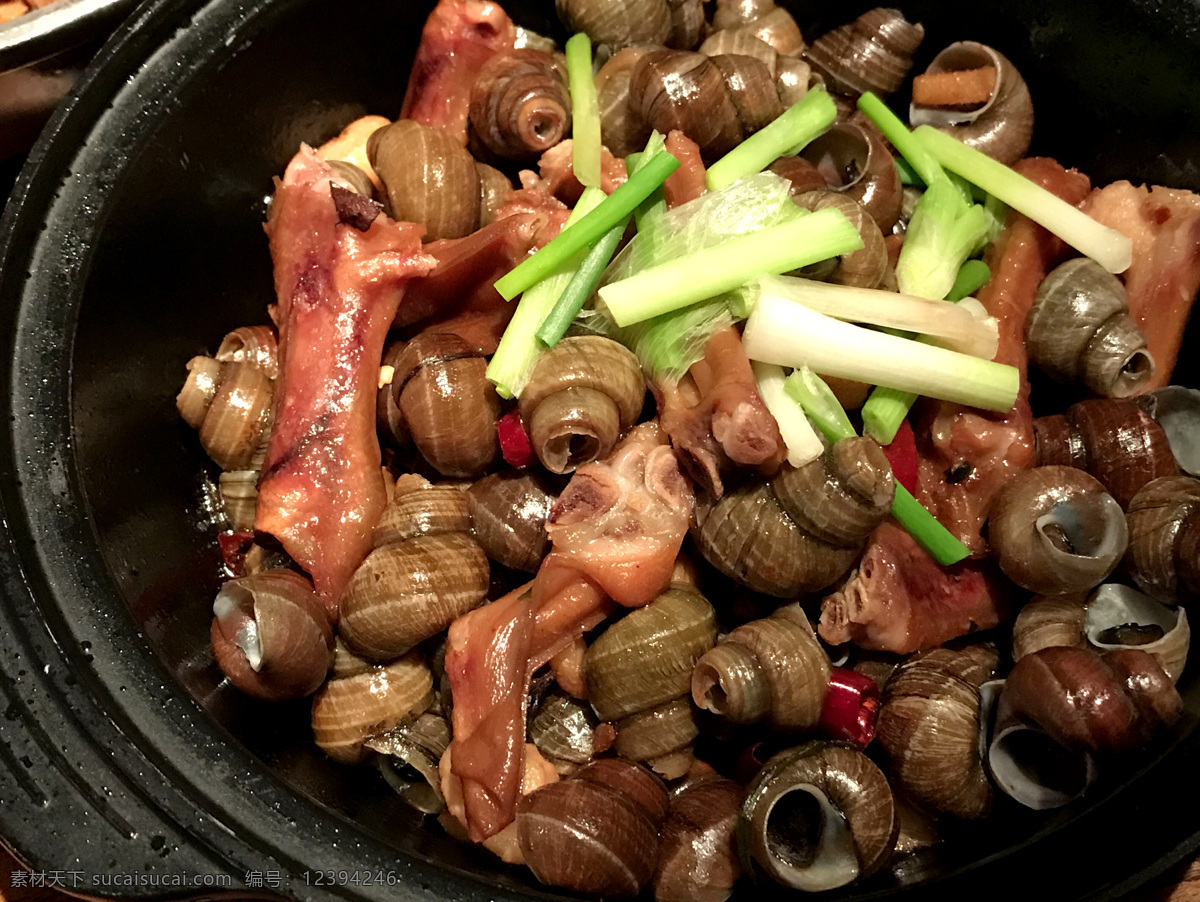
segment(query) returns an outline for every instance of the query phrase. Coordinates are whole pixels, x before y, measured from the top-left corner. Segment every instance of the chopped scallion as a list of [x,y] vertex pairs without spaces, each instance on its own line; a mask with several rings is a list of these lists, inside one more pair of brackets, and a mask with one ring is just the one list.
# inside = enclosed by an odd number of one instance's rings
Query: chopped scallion
[[601,121],[596,87],[593,72],[591,41],[587,34],[577,33],[567,41],[565,47],[566,63],[572,107],[572,163],[575,176],[584,186],[600,188],[601,183]]

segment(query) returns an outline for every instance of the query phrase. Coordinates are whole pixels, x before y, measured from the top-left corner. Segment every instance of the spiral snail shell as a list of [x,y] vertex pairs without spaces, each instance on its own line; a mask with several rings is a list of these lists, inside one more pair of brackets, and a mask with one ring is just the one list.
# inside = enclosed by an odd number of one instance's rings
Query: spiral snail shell
[[796,731],[814,728],[819,721],[829,681],[831,666],[828,656],[816,638],[804,612],[796,605],[788,605],[768,617],[741,625],[728,634],[698,661],[691,678],[692,698],[698,706],[736,723],[753,723],[764,720],[774,730]]
[[838,209],[857,230],[863,242],[863,248],[837,259],[835,268],[826,280],[833,283],[873,289],[880,285],[888,269],[888,256],[882,232],[876,222],[867,212],[864,206],[847,195],[827,190],[804,192],[793,197],[796,204],[813,212],[830,206]]
[[247,694],[270,701],[305,697],[320,687],[333,661],[333,631],[323,603],[305,578],[289,570],[272,570],[225,582],[214,601],[211,640],[215,658],[230,682]]
[[672,700],[688,693],[695,663],[714,643],[716,636],[715,615],[711,605],[698,593],[686,588],[669,588],[647,605],[632,611],[607,629],[587,650],[584,664],[589,700],[602,720],[615,720]]
[[980,686],[993,676],[1000,657],[994,648],[984,645],[973,645],[961,650],[940,648],[915,655],[897,669],[884,688],[876,735],[889,761],[888,773],[902,792],[928,811],[963,818],[981,818],[990,811],[994,794],[983,766],[980,748],[981,716]]
[[1159,477],[1146,484],[1130,501],[1126,514],[1130,539],[1124,565],[1135,583],[1148,594],[1172,605],[1200,594],[1200,480],[1182,475]]
[[476,349],[454,333],[423,332],[406,344],[393,359],[394,373],[390,388],[395,408],[402,416],[414,443],[425,459],[443,475],[468,478],[482,476],[500,456],[495,424],[500,416],[500,402],[493,385],[486,377],[486,360]]
[[501,472],[491,474],[475,482],[465,493],[476,539],[490,559],[514,569],[535,572],[549,550],[550,543],[545,531],[545,522],[558,493],[547,480],[531,470],[520,472]]
[[884,234],[890,234],[900,217],[903,191],[892,156],[880,133],[869,122],[851,120],[836,122],[830,129],[810,142],[801,153],[801,159],[815,165],[829,186],[855,200],[863,206]]
[[1043,466],[1022,472],[1004,486],[993,501],[988,518],[988,539],[1000,569],[1017,584],[1036,593],[1049,594],[1083,591],[1099,584],[1115,569],[1128,544],[1128,530],[1119,504],[1096,479],[1075,467]]
[[1081,257],[1066,261],[1050,272],[1042,282],[1026,321],[1026,345],[1031,361],[1053,378],[1062,382],[1082,382],[1089,390],[1104,397],[1125,398],[1138,393],[1154,374],[1154,362],[1146,348],[1146,337],[1130,316],[1124,285],[1091,258]]
[[770,70],[758,58],[739,56],[708,57],[695,52],[664,50],[647,53],[635,64],[630,81],[630,103],[634,112],[652,128],[665,133],[678,128],[699,145],[704,160],[711,161],[730,151],[745,138],[778,116],[782,109]]
[[411,120],[400,120],[377,130],[368,139],[367,150],[370,161],[385,188],[388,211],[394,220],[420,223],[426,227],[425,240],[463,237],[474,231],[479,225],[480,188],[478,171],[472,155],[449,132]]
[[500,52],[485,63],[472,86],[470,102],[470,123],[481,142],[493,153],[505,159],[524,161],[532,160],[570,135],[571,107],[564,65],[547,51],[528,48]]
[[673,25],[671,4],[666,0],[555,0],[555,6],[559,17],[569,32],[586,32],[594,43],[617,49],[644,44],[665,45],[672,34]]
[[736,845],[736,829],[739,811],[743,798],[743,788],[735,781],[718,776],[710,776],[688,782],[672,794],[668,817],[661,830],[659,859],[653,881],[654,899],[658,902],[724,902],[729,896],[741,872]]
[[643,56],[660,48],[652,46],[640,46],[622,49],[607,60],[596,75],[597,98],[601,116],[601,128],[603,143],[614,155],[623,157],[644,147],[650,135],[650,126],[633,107],[630,98],[630,90],[633,71]]
[[541,883],[604,897],[628,897],[636,895],[653,877],[659,845],[658,830],[667,811],[667,792],[652,774],[632,763],[608,758],[583,768],[571,778],[547,785],[520,799],[516,819],[519,841],[524,860]]
[[638,359],[618,342],[600,336],[586,335],[564,338],[539,358],[520,397],[520,415],[527,425],[534,450],[542,464],[553,473],[566,474],[589,462],[606,458],[624,433],[632,427],[640,413],[645,399],[645,385]]
[[316,744],[334,760],[350,764],[361,763],[371,752],[364,744],[370,739],[393,730],[401,724],[415,718],[428,709],[434,698],[432,675],[421,654],[415,651],[387,665],[374,667],[351,676],[330,679],[313,698],[312,727]]
[[1176,466],[1166,433],[1131,399],[1093,399],[1074,403],[1062,414],[1039,417],[1034,420],[1035,451],[1038,465],[1060,465],[1080,468],[1099,480],[1123,507],[1127,507],[1135,494],[1152,479],[1176,473]]
[[926,75],[991,67],[996,73],[993,87],[986,102],[969,110],[920,106],[915,103],[910,106],[910,123],[915,127],[924,124],[932,125],[979,151],[1009,166],[1025,156],[1031,140],[1033,125],[1033,103],[1024,79],[1011,61],[992,47],[972,41],[960,41],[945,47],[931,62],[926,71]]
[[900,825],[893,795],[883,772],[861,752],[826,742],[812,742],[782,752],[770,759],[747,788],[737,829],[738,844],[745,857],[783,885],[810,892],[833,889],[878,871],[891,856]]
[[271,380],[276,379],[278,374],[278,358],[277,339],[274,331],[269,325],[240,327],[233,330],[224,337],[215,355],[215,359],[222,362],[247,362],[259,368]]
[[839,27],[817,39],[807,50],[806,56],[811,65],[825,77],[826,83],[831,91],[856,96],[869,90],[884,97],[898,90],[912,65],[913,56],[924,36],[923,26],[909,23],[898,9],[876,8],[867,11],[853,21]]
[[[377,545],[355,571],[340,603],[339,636],[351,650],[369,661],[388,662],[449,627],[452,621],[485,600],[489,584],[489,566],[484,552],[470,536],[456,528],[468,525],[466,501],[459,489],[413,484],[411,491],[398,490],[384,512],[376,537]],[[378,543],[379,536],[390,541]]]
[[743,486],[697,514],[696,538],[704,557],[720,571],[751,589],[780,597],[791,597],[825,588],[847,571],[859,556],[871,531],[886,517],[895,489],[891,469],[878,446],[872,440],[856,437],[837,442],[819,458],[799,468],[787,467],[767,485]]
[[188,377],[176,400],[177,408],[182,418],[199,433],[199,439],[206,452],[223,470],[246,470],[269,436],[274,387],[271,380],[259,367],[245,360],[221,362],[207,357],[195,357],[187,363]]

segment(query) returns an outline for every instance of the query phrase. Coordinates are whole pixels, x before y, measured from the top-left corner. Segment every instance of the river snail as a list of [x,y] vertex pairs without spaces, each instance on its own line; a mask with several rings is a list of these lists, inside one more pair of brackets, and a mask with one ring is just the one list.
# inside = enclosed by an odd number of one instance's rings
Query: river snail
[[372,738],[388,732],[423,713],[434,700],[432,675],[420,651],[413,651],[393,662],[345,677],[328,680],[313,699],[312,726],[316,744],[331,758],[344,763],[360,763],[371,753],[364,743]]
[[1146,484],[1130,501],[1126,514],[1130,540],[1124,563],[1134,581],[1143,591],[1172,605],[1200,594],[1200,480],[1181,475],[1158,478]]
[[178,411],[187,424],[197,430],[204,450],[223,470],[247,470],[256,453],[262,450],[269,435],[274,391],[273,383],[260,367],[246,360],[219,361],[208,357],[194,357],[187,363],[188,376],[176,400]]
[[1152,655],[1138,649],[1126,648],[1101,653],[1090,648],[1050,647],[1021,658],[1008,675],[1001,698],[1015,716],[1038,726],[1062,746],[1094,753],[1130,751],[1147,741],[1156,729],[1174,723],[1182,708],[1182,702],[1170,679]]
[[411,491],[398,490],[380,520],[384,536],[395,539],[376,546],[354,573],[340,603],[339,635],[351,650],[370,661],[381,662],[391,660],[447,628],[454,619],[477,606],[488,595],[489,567],[484,551],[466,532],[455,529],[466,524],[466,501],[459,489],[410,482]]
[[644,763],[665,779],[675,779],[684,775],[693,763],[692,746],[699,734],[699,728],[694,707],[686,694],[647,709],[633,713],[617,722],[614,748],[621,757]]
[[475,161],[467,149],[447,131],[410,120],[400,120],[377,130],[368,138],[367,149],[371,164],[384,185],[388,211],[393,219],[421,224],[426,228],[425,240],[464,237],[475,230],[479,223],[480,191],[479,176]]
[[859,751],[827,742],[811,742],[773,756],[748,786],[737,828],[738,843],[744,857],[784,886],[811,892],[833,889],[878,871],[891,857],[899,826],[895,802],[887,780],[877,765]]
[[278,353],[276,333],[269,325],[239,327],[229,332],[223,339],[214,357],[219,361],[246,362],[260,369],[269,379],[274,380],[278,374]]
[[725,902],[741,872],[736,845],[736,827],[744,790],[736,781],[713,775],[688,781],[671,794],[669,814],[661,830],[659,857],[653,881],[655,902]]
[[685,587],[666,589],[647,606],[634,610],[612,625],[591,644],[585,658],[588,698],[602,720],[614,720],[681,696],[689,691],[692,671],[697,661],[714,643],[716,636],[715,615],[711,605],[700,595]]
[[387,782],[405,802],[422,813],[437,814],[445,808],[445,801],[441,791],[438,765],[451,740],[450,724],[443,715],[430,710],[389,730],[366,740],[365,747],[377,753],[374,762]]
[[837,208],[855,228],[863,242],[863,248],[835,259],[835,266],[825,280],[837,284],[866,288],[874,288],[880,285],[888,269],[889,262],[883,235],[878,225],[861,204],[845,194],[827,190],[805,192],[794,196],[793,200],[799,206],[814,212],[829,207]]
[[805,44],[800,29],[789,12],[771,0],[719,0],[714,12],[712,26],[715,31],[728,31],[744,33],[763,41],[784,56],[797,56],[805,50]]
[[559,692],[550,692],[539,704],[529,723],[529,735],[531,741],[560,774],[566,774],[591,761],[596,753],[595,732],[598,725],[597,719],[587,703]]
[[890,234],[900,217],[903,195],[903,189],[891,154],[882,136],[873,125],[866,121],[854,118],[837,122],[828,130],[808,144],[801,153],[801,158],[817,167],[827,185],[859,202],[871,216],[884,234]]
[[751,27],[716,30],[708,36],[699,48],[700,53],[712,57],[727,55],[753,57],[764,64],[774,84],[774,88],[782,107],[786,109],[804,97],[813,83],[812,69],[802,58],[780,54],[776,47],[764,39]]
[[698,144],[705,160],[711,162],[733,149],[746,137],[773,121],[783,110],[769,68],[754,57],[724,55],[712,58],[696,52],[662,50],[649,53],[639,59],[631,74],[630,101],[633,110],[652,128],[665,134],[677,128]]
[[333,630],[324,604],[304,577],[290,570],[271,570],[225,582],[214,600],[211,640],[216,661],[233,685],[247,694],[270,701],[300,698],[313,693],[321,686],[332,663],[334,647]]
[[834,29],[814,41],[805,55],[815,69],[823,75],[830,91],[855,96],[868,91],[884,96],[894,93],[903,82],[913,64],[913,55],[925,35],[922,25],[909,23],[900,11],[895,9],[877,8],[867,11],[853,21]]
[[[500,455],[495,425],[500,416],[500,401],[491,382],[486,379],[486,360],[476,349],[453,332],[424,332],[405,344],[399,352],[384,351],[393,368],[390,390],[393,407],[384,402],[382,415],[391,434],[400,436],[406,430],[423,457],[439,472],[446,476],[474,478],[486,474]],[[396,417],[403,417],[403,431],[393,424]]]
[[1138,397],[1137,402],[1162,428],[1178,467],[1185,473],[1195,476],[1200,475],[1200,390],[1177,385],[1170,385],[1150,391]]
[[1098,585],[1115,569],[1126,549],[1129,534],[1121,507],[1098,480],[1078,468],[1060,466],[1042,466],[1021,472],[1003,487],[992,503],[987,524],[989,545],[1000,568],[1013,582],[1035,593],[1050,594],[1083,591]]
[[1036,458],[1039,465],[1065,465],[1085,470],[1101,482],[1123,507],[1127,507],[1135,494],[1148,482],[1158,477],[1175,474],[1176,466],[1166,435],[1162,428],[1132,399],[1092,399],[1076,402],[1062,414],[1039,417],[1034,420]]
[[555,6],[559,17],[569,32],[585,32],[594,43],[617,49],[643,44],[666,44],[671,35],[673,26],[671,4],[666,0],[555,0]]
[[1000,656],[992,645],[974,644],[962,649],[939,648],[916,654],[895,671],[885,687],[877,727],[877,738],[888,759],[888,772],[898,789],[927,811],[968,819],[984,817],[991,809],[994,795],[981,758],[981,705],[980,686],[993,677]]
[[[1013,164],[1026,155],[1033,133],[1033,102],[1024,79],[1009,59],[991,47],[974,41],[960,41],[946,47],[931,61],[924,74],[914,79],[913,98],[909,116],[912,126],[931,125],[1007,165]],[[924,87],[948,73],[977,73],[985,78],[991,76],[991,85],[982,102],[963,105],[938,105],[929,103],[923,99]]]
[[691,679],[692,697],[698,706],[733,722],[747,724],[762,721],[774,730],[797,731],[812,729],[819,723],[829,681],[831,666],[828,656],[816,638],[804,612],[796,605],[787,605],[768,617],[741,625],[726,635],[698,661]]
[[705,509],[698,508],[694,535],[705,558],[722,573],[753,590],[785,598],[825,588],[846,572],[859,557],[870,533],[887,515],[896,488],[890,468],[879,447],[872,440],[855,437],[837,442],[819,458],[799,468],[785,467],[772,482],[744,485]]
[[516,822],[521,852],[526,863],[541,883],[603,897],[634,897],[653,877],[659,845],[658,830],[667,812],[667,794],[661,783],[646,769],[619,759],[605,759],[589,765],[570,778],[546,785],[519,800]]
[[1026,345],[1031,361],[1053,378],[1061,382],[1081,382],[1091,391],[1103,397],[1124,398],[1138,393],[1154,375],[1154,362],[1146,348],[1146,337],[1130,316],[1125,289],[1120,280],[1089,258],[1082,257],[1069,260],[1052,270],[1041,283],[1036,300],[1026,319]]
[[652,46],[639,46],[622,49],[607,60],[596,75],[596,88],[601,117],[602,142],[616,156],[625,156],[643,148],[651,133],[650,126],[630,104],[630,84],[634,68],[642,57],[659,48]]
[[1082,593],[1035,597],[1024,606],[1013,623],[1013,661],[1045,648],[1058,646],[1079,647],[1089,646],[1099,651],[1126,648],[1137,648],[1153,655],[1173,682],[1177,682],[1185,665],[1190,645],[1190,629],[1185,609],[1164,604],[1131,587],[1117,583],[1105,583],[1086,596]]
[[496,53],[481,69],[471,89],[470,104],[470,123],[474,133],[489,151],[505,159],[529,162],[570,135],[571,109],[565,67],[559,59],[544,50],[521,48]]
[[513,569],[529,572],[535,572],[551,546],[545,531],[545,523],[557,495],[555,487],[542,475],[530,468],[520,472],[504,471],[491,474],[473,483],[465,493],[476,540],[490,559]]
[[638,359],[618,342],[600,336],[586,335],[565,338],[539,357],[520,396],[519,408],[535,452],[544,466],[553,473],[566,474],[589,462],[607,458],[622,435],[633,426],[641,412],[645,398],[645,385]]

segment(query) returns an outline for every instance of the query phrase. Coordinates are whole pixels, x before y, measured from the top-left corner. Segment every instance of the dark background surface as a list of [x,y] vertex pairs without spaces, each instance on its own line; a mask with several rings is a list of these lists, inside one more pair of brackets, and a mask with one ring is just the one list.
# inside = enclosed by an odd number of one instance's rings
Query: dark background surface
[[[275,4],[213,0],[202,19],[189,23],[186,5],[159,2],[139,12],[139,28],[109,55],[69,114],[51,125],[57,141],[35,151],[42,168],[22,189],[23,207],[6,214],[8,269],[0,278],[0,311],[21,328],[4,360],[9,422],[0,453],[18,483],[5,488],[4,623],[11,653],[0,665],[0,707],[15,715],[0,722],[1,796],[0,829],[41,867],[138,865],[152,872],[285,870],[295,894],[326,898],[356,895],[353,888],[315,888],[302,882],[305,869],[379,867],[404,876],[408,898],[546,897],[515,872],[423,828],[371,771],[334,766],[308,743],[305,705],[266,706],[225,690],[207,648],[208,609],[218,578],[212,523],[195,514],[204,489],[204,456],[172,406],[188,357],[212,349],[228,327],[263,320],[271,280],[261,224],[263,197],[300,139],[318,142],[364,111],[395,114],[424,5],[368,1],[351,16],[325,0]],[[1032,83],[1040,115],[1035,150],[1056,154],[1102,181],[1124,175],[1198,187],[1190,129],[1200,116],[1193,4],[1014,2],[979,6],[936,27],[937,4],[906,4],[931,25],[923,58],[954,37],[985,37],[1013,56]],[[1010,810],[993,824],[967,830],[925,870],[887,876],[842,895],[1001,896],[1029,890],[1028,873],[1040,873],[1040,893],[1120,895],[1195,849],[1200,793],[1196,736],[1189,733],[1128,763],[1130,780],[1109,780],[1084,804],[1043,818]],[[1193,673],[1184,688],[1194,720],[1200,689]],[[829,26],[798,10],[809,35]],[[913,886],[923,873],[947,878],[932,888]],[[544,13],[524,24],[551,28]]]

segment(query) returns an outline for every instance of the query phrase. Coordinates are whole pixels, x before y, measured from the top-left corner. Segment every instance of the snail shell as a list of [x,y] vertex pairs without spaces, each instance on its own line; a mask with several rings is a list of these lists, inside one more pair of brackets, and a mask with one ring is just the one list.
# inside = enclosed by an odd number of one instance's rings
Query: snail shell
[[246,326],[232,330],[223,339],[215,355],[216,360],[222,362],[245,362],[257,367],[271,380],[276,379],[278,374],[278,356],[277,341],[274,330],[269,326]]
[[431,485],[421,477],[409,473],[409,477],[401,481],[377,523],[372,535],[374,548],[420,536],[429,536],[457,532],[466,533],[471,531],[472,520],[468,500],[463,489],[449,485]]
[[545,531],[545,523],[557,495],[546,480],[530,470],[519,472],[503,472],[491,474],[476,482],[467,490],[466,495],[476,539],[489,558],[511,568],[528,572],[535,572],[549,550],[550,543]]
[[627,48],[619,51],[607,60],[596,75],[597,98],[601,116],[601,128],[603,143],[615,156],[623,157],[644,147],[651,133],[650,126],[634,108],[630,100],[630,88],[633,71],[642,57],[659,48],[650,46]]
[[530,739],[542,754],[552,761],[586,765],[595,756],[594,733],[598,721],[586,703],[563,694],[553,693],[543,700],[531,721],[529,729]]
[[1035,597],[1023,606],[1013,623],[1012,654],[1014,661],[1047,647],[1082,645],[1086,640],[1084,632],[1088,596],[1081,592],[1077,593]]
[[[1008,796],[1029,809],[1043,810],[1061,807],[1081,797],[1097,777],[1097,768],[1093,756],[1089,752],[1064,748],[1038,726],[1021,720],[1012,712],[1010,699],[995,705],[995,723],[987,752],[988,769],[997,787]],[[1000,695],[1005,681],[997,680],[984,685],[982,691]]]
[[716,636],[715,616],[711,605],[698,593],[686,588],[669,588],[646,606],[634,610],[610,627],[588,648],[585,658],[585,670],[589,700],[602,720],[615,720],[679,697],[689,691],[692,671],[698,659],[713,646]]
[[673,49],[694,50],[700,42],[707,27],[703,4],[703,0],[667,0],[671,13],[672,28],[666,44]]
[[870,440],[856,437],[838,442],[821,457],[799,468],[786,467],[766,486],[745,486],[726,494],[707,511],[698,510],[696,537],[702,553],[718,570],[751,589],[784,598],[827,587],[848,570],[861,553],[870,532],[886,517],[895,489],[890,467],[878,446]]
[[1194,476],[1200,475],[1200,390],[1171,385],[1156,389],[1139,397],[1137,402],[1162,428],[1178,467],[1184,472]]
[[788,180],[790,185],[789,192],[793,197],[809,192],[822,191],[827,189],[828,185],[824,177],[815,165],[802,157],[796,156],[786,156],[778,159],[769,165],[769,170]]
[[470,122],[477,136],[490,151],[506,159],[521,161],[532,160],[570,135],[571,109],[565,67],[557,58],[542,50],[524,48],[504,51],[491,57],[480,71],[471,89],[470,102]]
[[478,227],[480,192],[478,172],[472,155],[449,132],[411,120],[400,120],[374,132],[367,141],[368,155],[372,165],[385,186],[388,210],[393,219],[423,224],[426,229],[425,240],[465,237]]
[[756,21],[777,7],[775,0],[718,0],[713,14],[712,27],[718,30],[733,29]]
[[375,189],[370,177],[363,169],[351,162],[343,160],[332,160],[327,162],[331,170],[336,174],[339,183],[338,187],[348,186],[353,193],[365,198],[374,198]]
[[875,734],[889,759],[889,773],[899,789],[912,800],[932,812],[970,819],[986,816],[994,798],[981,758],[981,700],[979,687],[993,675],[998,662],[997,650],[987,645],[973,645],[961,650],[940,648],[915,655],[897,669],[885,687]]
[[724,30],[743,33],[761,40],[773,48],[779,55],[796,56],[803,52],[806,46],[799,28],[790,13],[770,0],[736,0],[732,3],[719,3],[713,18],[713,30]]
[[1036,458],[1039,465],[1062,465],[1082,468],[1099,480],[1123,507],[1127,507],[1136,493],[1152,479],[1176,473],[1175,463],[1165,432],[1131,399],[1095,399],[1076,402],[1064,414],[1040,417],[1034,420]]
[[807,145],[801,153],[802,159],[814,164],[830,186],[862,204],[884,234],[889,234],[899,219],[903,200],[903,189],[891,154],[879,132],[870,123],[855,121],[840,121]]
[[1154,363],[1147,349],[1145,336],[1130,316],[1125,290],[1120,280],[1089,258],[1081,257],[1066,261],[1050,272],[1041,283],[1036,300],[1026,320],[1026,344],[1031,361],[1059,382],[1082,382],[1089,390],[1104,397],[1125,398],[1138,393],[1154,374]]
[[273,382],[259,367],[247,361],[219,361],[206,357],[195,357],[187,363],[188,377],[176,400],[177,408],[182,418],[199,433],[199,439],[206,453],[224,470],[248,470],[253,458],[269,437],[273,396]]
[[909,121],[913,127],[925,124],[934,126],[971,147],[1009,166],[1024,157],[1029,147],[1033,126],[1033,103],[1024,79],[1009,59],[989,46],[971,41],[961,41],[948,46],[937,55],[925,71],[929,74],[991,67],[996,70],[996,80],[989,99],[983,105],[967,111],[910,105]]
[[1148,594],[1172,605],[1200,594],[1200,479],[1178,475],[1158,478],[1146,484],[1130,501],[1126,515],[1130,539],[1124,565],[1135,583]]
[[[690,748],[699,734],[696,714],[687,696],[682,696],[624,718],[616,724],[617,733],[614,747],[618,754],[631,760],[644,762],[664,779],[675,779],[684,775],[691,761]],[[675,754],[689,749],[689,754]]]
[[717,776],[712,776],[687,783],[671,797],[669,814],[661,830],[659,858],[653,881],[655,902],[725,902],[741,872],[736,846],[736,828],[743,795],[743,788],[735,781]]
[[752,723],[765,720],[772,729],[792,731],[812,729],[819,721],[832,668],[828,656],[814,635],[803,611],[796,605],[790,605],[765,618],[741,625],[727,635],[698,661],[691,679],[692,698],[698,706],[736,723]]
[[1128,532],[1121,508],[1100,482],[1085,472],[1072,467],[1044,466],[1021,472],[1001,489],[991,505],[988,523],[988,540],[1002,572],[1017,584],[1036,593],[1049,594],[1083,591],[1099,584],[1115,569],[1128,544]]
[[711,57],[713,63],[720,71],[724,79],[727,92],[735,107],[742,126],[743,136],[747,137],[763,128],[779,116],[783,111],[772,73],[766,65],[754,57],[724,54]]
[[637,358],[619,343],[601,336],[585,335],[564,338],[539,358],[520,397],[520,414],[528,428],[535,453],[546,468],[557,474],[569,473],[588,462],[607,458],[621,435],[633,426],[641,412],[645,398],[645,384]]
[[270,701],[305,697],[320,688],[332,663],[334,643],[332,628],[323,603],[305,578],[289,570],[273,570],[227,581],[214,599],[211,641],[217,663],[233,685],[249,695]]
[[863,242],[862,248],[840,258],[835,269],[826,280],[833,283],[867,288],[874,288],[880,285],[887,271],[889,260],[882,232],[874,220],[862,205],[847,195],[827,190],[804,192],[794,196],[794,201],[803,208],[814,212],[829,207],[837,208],[857,230]]
[[477,162],[476,166],[480,187],[479,224],[480,228],[489,225],[496,220],[496,214],[505,203],[512,188],[509,178],[497,169],[489,165]]
[[641,44],[666,44],[672,33],[673,25],[671,7],[667,0],[555,0],[555,6],[559,17],[569,32],[586,32],[594,43],[618,49]]
[[385,779],[409,805],[426,814],[439,814],[447,805],[441,791],[438,763],[451,742],[451,731],[449,723],[442,715],[427,711],[412,721],[403,723],[391,730],[368,739],[364,745],[369,749],[380,754],[374,760]]
[[[658,827],[662,819],[653,820],[640,795],[624,791],[633,777],[612,781],[608,772],[598,781],[588,772],[598,764],[638,768],[629,762],[607,761],[591,765],[572,778],[547,785],[519,800],[516,821],[520,846],[525,862],[542,883],[596,896],[627,897],[636,895],[652,879],[658,851]],[[662,811],[666,810],[666,793],[658,783]]]
[[260,471],[256,469],[223,471],[220,475],[218,485],[225,513],[234,531],[252,531],[256,511],[257,487]]
[[388,344],[384,351],[381,363],[381,377],[386,377],[390,367],[390,376],[377,392],[376,423],[377,432],[383,439],[401,448],[411,447],[412,438],[403,414],[396,402],[391,387],[397,365],[406,345],[404,341],[396,341]]
[[418,716],[430,706],[434,698],[432,675],[419,652],[414,651],[390,664],[372,668],[364,673],[328,681],[313,699],[312,726],[316,743],[327,755],[340,762],[352,764],[360,763],[370,751],[364,745],[369,739],[392,730],[404,722]]
[[1169,607],[1129,587],[1117,584],[1105,584],[1095,591],[1088,602],[1083,632],[1092,647],[1102,651],[1136,648],[1153,656],[1173,683],[1177,683],[1185,665],[1190,645],[1190,632],[1186,612],[1182,607]]
[[1050,647],[1018,660],[1006,681],[1001,702],[1010,706],[1013,715],[1037,726],[1065,748],[1087,751],[1128,751],[1146,742],[1156,728],[1173,723],[1182,709],[1182,702],[1170,679],[1152,656],[1138,649],[1122,649],[1101,654],[1089,648]]
[[486,359],[474,348],[454,333],[425,332],[411,340],[397,357],[391,389],[396,406],[402,415],[416,447],[432,466],[446,476],[474,478],[487,472],[500,455],[496,426],[500,413],[500,402],[493,385],[486,377]]
[[652,128],[664,134],[678,128],[698,144],[706,161],[716,159],[733,149],[742,139],[743,133],[737,110],[728,92],[720,69],[707,57],[698,53],[665,50],[648,53],[639,60],[633,71],[630,86],[630,104],[635,113]]
[[341,600],[339,635],[353,651],[370,661],[388,661],[408,651],[417,644],[446,629],[458,617],[473,609],[486,598],[489,584],[489,562],[478,544],[462,532],[418,537],[377,547],[356,570]]
[[744,856],[752,860],[776,881],[793,888],[813,892],[837,888],[879,870],[894,850],[899,824],[894,798],[883,772],[861,752],[829,743],[813,742],[774,755],[747,788],[737,829],[738,842]]
[[912,66],[913,55],[924,37],[923,26],[909,23],[897,9],[875,8],[864,13],[852,22],[839,27],[817,39],[808,49],[806,56],[811,65],[824,76],[830,91],[855,96],[870,91],[882,96],[890,95],[899,88]]
[[700,46],[698,52],[710,57],[728,54],[753,57],[763,63],[767,68],[772,79],[776,78],[779,64],[779,54],[774,48],[745,29],[720,29],[710,34]]

